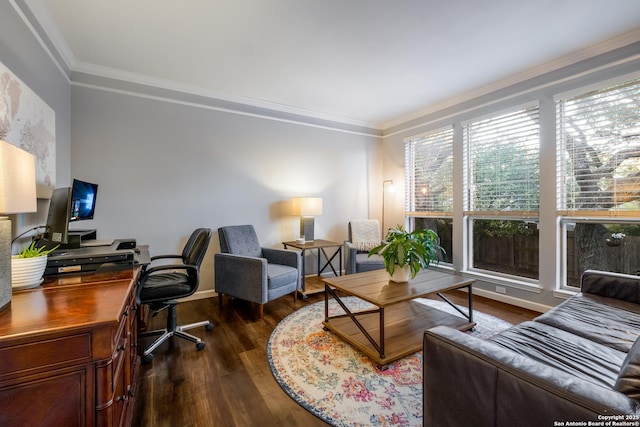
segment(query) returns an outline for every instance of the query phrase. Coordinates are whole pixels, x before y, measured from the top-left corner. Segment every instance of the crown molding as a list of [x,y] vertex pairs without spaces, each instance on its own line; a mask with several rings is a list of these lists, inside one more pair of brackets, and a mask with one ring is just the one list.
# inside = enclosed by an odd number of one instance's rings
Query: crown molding
[[178,92],[193,96],[198,96],[233,104],[241,110],[242,105],[267,111],[275,111],[289,115],[302,116],[325,122],[335,122],[359,128],[365,128],[380,131],[373,123],[297,107],[253,98],[233,95],[225,93],[208,91],[202,88],[163,79],[154,78],[146,75],[138,74],[78,61],[72,69],[72,73],[88,74],[114,81],[121,81],[143,86],[165,89],[172,92]]
[[153,100],[191,106],[194,107],[283,122],[376,138],[382,138],[382,130],[357,126],[330,120],[314,118],[307,115],[296,114],[230,101],[203,95],[199,93],[192,93],[180,90],[134,82],[88,73],[72,71],[71,82],[72,86],[87,88]]

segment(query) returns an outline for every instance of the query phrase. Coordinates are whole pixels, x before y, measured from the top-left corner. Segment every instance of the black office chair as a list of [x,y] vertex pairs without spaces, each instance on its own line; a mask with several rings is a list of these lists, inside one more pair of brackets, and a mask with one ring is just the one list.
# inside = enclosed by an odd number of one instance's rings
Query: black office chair
[[[137,292],[137,304],[148,304],[155,316],[164,309],[168,309],[167,320],[167,325],[165,329],[150,331],[141,333],[139,337],[162,335],[143,351],[143,363],[150,363],[153,358],[152,352],[165,341],[173,336],[177,336],[196,343],[197,350],[202,350],[206,344],[200,339],[183,331],[198,327],[203,326],[209,331],[213,329],[213,325],[208,320],[181,326],[177,325],[176,307],[178,298],[183,298],[192,294],[198,289],[200,275],[199,270],[211,238],[211,229],[205,228],[200,228],[194,231],[185,245],[181,255],[163,255],[150,257],[151,263],[141,274]],[[181,259],[182,263],[175,263],[153,266],[153,261],[172,258]]]

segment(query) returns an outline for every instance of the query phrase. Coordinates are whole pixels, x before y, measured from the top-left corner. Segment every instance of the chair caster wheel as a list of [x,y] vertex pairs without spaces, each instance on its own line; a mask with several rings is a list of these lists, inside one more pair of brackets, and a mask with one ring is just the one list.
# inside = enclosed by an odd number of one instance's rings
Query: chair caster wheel
[[205,344],[204,342],[200,342],[196,344],[196,347],[198,351],[199,351],[205,348]]
[[145,356],[143,356],[142,362],[143,364],[147,364],[151,363],[154,357],[153,354],[149,354]]
[[210,331],[214,329],[214,328],[213,324],[209,323],[205,326],[205,330]]

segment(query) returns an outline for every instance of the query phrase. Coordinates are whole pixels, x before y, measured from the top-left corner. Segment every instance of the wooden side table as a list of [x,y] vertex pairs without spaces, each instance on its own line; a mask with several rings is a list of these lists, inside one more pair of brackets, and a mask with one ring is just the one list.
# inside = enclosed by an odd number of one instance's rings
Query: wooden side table
[[[320,277],[322,273],[329,267],[335,276],[340,276],[342,272],[342,243],[319,239],[302,243],[294,241],[281,242],[286,250],[290,247],[302,250],[302,290],[303,298],[310,294],[319,293],[324,291],[324,285]],[[317,276],[306,278],[306,270],[305,266],[306,262],[305,254],[307,250],[317,250],[318,254],[317,261]],[[339,266],[337,272],[331,262],[338,256]],[[335,248],[335,250],[331,255],[327,254],[326,249]],[[324,257],[324,264],[321,259],[321,253]]]

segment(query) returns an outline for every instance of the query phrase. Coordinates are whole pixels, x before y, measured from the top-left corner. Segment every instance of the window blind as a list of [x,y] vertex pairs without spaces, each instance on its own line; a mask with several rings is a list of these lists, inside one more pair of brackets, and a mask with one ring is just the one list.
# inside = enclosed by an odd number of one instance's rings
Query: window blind
[[640,79],[631,81],[587,92],[574,96],[556,100],[557,126],[557,179],[558,185],[557,208],[560,216],[638,216],[640,209]]
[[466,215],[508,216],[515,217],[536,217],[539,204],[539,107],[535,105],[468,123],[463,128],[465,188],[464,201]]
[[405,164],[406,182],[405,207],[407,216],[425,215],[450,216],[453,209],[453,127],[440,130],[405,141]]

